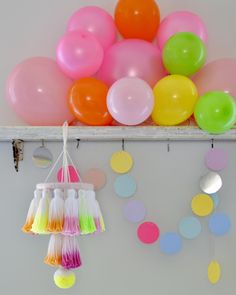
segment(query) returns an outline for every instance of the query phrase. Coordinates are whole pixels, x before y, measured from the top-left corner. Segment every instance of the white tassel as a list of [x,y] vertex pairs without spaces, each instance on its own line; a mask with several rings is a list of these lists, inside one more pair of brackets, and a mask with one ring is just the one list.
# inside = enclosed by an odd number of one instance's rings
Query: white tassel
[[73,235],[77,235],[81,232],[80,231],[78,220],[79,206],[78,200],[76,197],[76,191],[73,189],[69,190],[68,189],[67,196],[68,196],[65,202],[64,224],[63,233],[64,235],[75,236]]
[[22,227],[22,231],[26,233],[31,233],[33,223],[34,223],[35,216],[38,208],[39,207],[39,203],[42,196],[42,192],[39,190],[35,190],[34,193],[34,197],[31,202],[30,205],[27,216],[24,226]]
[[63,231],[64,221],[64,203],[63,194],[62,190],[58,189],[55,189],[54,192],[54,197],[51,202],[50,204],[49,213],[49,217],[47,230],[52,233],[60,233]]
[[75,236],[72,237],[68,236],[64,236],[63,242],[62,255],[62,267],[66,269],[74,269],[79,268],[82,264],[80,255],[80,251],[79,247],[78,242]]

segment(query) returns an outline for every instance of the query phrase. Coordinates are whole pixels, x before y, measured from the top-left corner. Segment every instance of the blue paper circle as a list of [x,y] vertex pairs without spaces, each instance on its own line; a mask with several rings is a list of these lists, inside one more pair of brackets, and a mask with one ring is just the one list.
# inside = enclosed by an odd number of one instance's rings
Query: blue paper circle
[[168,255],[172,255],[176,254],[181,251],[182,247],[182,240],[180,235],[176,233],[166,233],[160,236],[160,248],[161,252]]
[[221,213],[215,213],[210,217],[208,225],[211,233],[217,236],[221,236],[227,234],[229,231],[231,227],[231,222],[229,216],[225,214]]
[[129,174],[125,174],[125,175],[118,176],[115,181],[114,186],[115,191],[118,196],[124,198],[128,198],[134,195],[137,187],[136,182],[133,177],[132,178]]
[[181,235],[182,236],[187,239],[194,239],[198,236],[200,235],[202,228],[200,221],[195,217],[191,216],[190,217],[186,217],[182,219],[179,225],[179,231]]
[[218,208],[220,202],[220,198],[219,198],[218,194],[214,193],[216,194],[212,194],[210,195],[214,203],[214,207],[215,209]]

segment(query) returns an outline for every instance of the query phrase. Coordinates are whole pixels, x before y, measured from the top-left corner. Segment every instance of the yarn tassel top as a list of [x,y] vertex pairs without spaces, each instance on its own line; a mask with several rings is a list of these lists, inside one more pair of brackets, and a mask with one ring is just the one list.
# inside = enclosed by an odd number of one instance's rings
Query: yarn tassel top
[[39,190],[35,190],[34,193],[34,197],[31,202],[30,205],[27,216],[24,226],[22,227],[22,231],[26,233],[32,233],[32,225],[33,225],[36,213],[39,206],[39,203],[42,196],[42,192]]
[[39,204],[35,217],[32,227],[32,232],[36,234],[48,234],[47,228],[48,224],[49,205],[51,198],[51,191],[49,190],[43,190],[42,198],[40,200]]
[[58,189],[55,189],[54,192],[54,197],[51,202],[50,204],[49,213],[49,217],[47,230],[52,233],[60,233],[63,231],[64,221],[64,203],[63,194],[62,190]]
[[78,219],[79,205],[78,200],[76,197],[76,192],[74,189],[70,189],[69,191],[68,189],[67,196],[68,196],[65,202],[65,210],[64,223],[63,234],[66,235],[72,236],[77,235],[79,235],[80,231],[79,225],[78,223]]

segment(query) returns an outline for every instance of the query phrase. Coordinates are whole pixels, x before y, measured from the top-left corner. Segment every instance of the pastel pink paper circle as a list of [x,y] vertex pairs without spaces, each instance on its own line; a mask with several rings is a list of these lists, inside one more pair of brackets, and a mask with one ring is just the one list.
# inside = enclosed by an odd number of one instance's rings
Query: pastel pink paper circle
[[71,31],[66,34],[60,41],[57,48],[57,60],[58,64],[63,72],[67,75],[73,79],[79,79],[83,77],[89,77],[93,75],[97,72],[101,65],[103,60],[104,54],[103,49],[101,45],[97,40],[91,33],[84,31]]
[[106,175],[102,170],[97,168],[92,168],[94,169],[88,169],[90,170],[86,171],[84,177],[83,175],[83,180],[84,182],[93,184],[96,191],[97,190],[101,189],[105,186],[106,182]]
[[31,125],[52,126],[62,125],[66,121],[71,122],[73,118],[68,109],[67,104],[68,89],[71,87],[72,81],[61,72],[60,69],[55,61],[49,58],[43,57],[35,57],[26,60],[16,66],[7,80],[6,93],[7,101],[16,114],[20,117],[27,123]]
[[208,36],[207,30],[205,25],[199,16],[191,12],[185,11],[179,11],[171,14],[166,17],[161,23],[158,31],[157,40],[160,49],[162,50],[165,44],[168,40],[171,37],[175,34],[181,32],[189,32],[193,33],[198,36],[202,39],[202,41],[206,43]]
[[111,85],[116,81],[122,78],[127,77],[134,77],[142,79],[148,83],[152,87],[161,79],[167,74],[163,66],[162,59],[160,51],[157,46],[154,46],[153,44],[143,40],[131,40],[124,40],[117,43],[110,47],[105,53],[104,60],[100,69],[97,74],[97,78],[105,82],[106,84]]
[[223,59],[216,60],[210,63],[205,66],[193,77],[193,81],[198,88],[199,96],[201,96],[208,92],[215,91],[221,91],[226,93],[230,95],[236,99],[236,85],[235,81],[236,73],[236,59],[227,58]]
[[151,244],[155,243],[158,239],[160,235],[160,231],[158,227],[155,223],[151,222],[144,222],[138,227],[137,234],[140,241],[145,244]]
[[123,78],[114,83],[110,89],[108,93],[107,99],[107,103],[108,109],[113,118],[120,123],[126,125],[136,125],[140,124],[149,118],[152,112],[154,105],[154,97],[153,92],[149,85],[144,81],[140,79],[136,78]]
[[93,34],[103,47],[105,50],[111,46],[115,41],[117,32],[115,24],[113,18],[104,10],[98,7],[94,6],[88,6],[80,9],[73,14],[69,21],[68,26],[68,31],[74,31],[78,30],[87,31],[92,34]]
[[210,170],[217,171],[223,170],[226,166],[228,162],[228,157],[226,153],[223,149],[215,148],[210,150],[209,150],[205,158],[205,163],[206,165]]
[[[68,166],[69,177],[68,181],[72,183],[76,183],[81,181],[80,177],[79,176],[79,172],[75,170],[76,169],[72,166]],[[60,182],[60,183],[65,181],[65,178],[63,174],[63,168],[60,168],[57,175],[58,182]]]

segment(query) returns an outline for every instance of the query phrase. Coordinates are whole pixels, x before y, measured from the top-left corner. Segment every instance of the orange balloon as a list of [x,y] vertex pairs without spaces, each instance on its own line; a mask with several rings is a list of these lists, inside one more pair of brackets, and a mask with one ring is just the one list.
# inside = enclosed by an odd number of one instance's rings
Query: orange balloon
[[113,119],[108,111],[106,101],[107,95],[109,89],[107,85],[100,81],[94,78],[83,78],[78,81],[74,83],[70,91],[69,98],[69,108],[71,112],[75,117],[77,119],[81,122],[88,125],[95,126],[102,126],[109,125]]
[[118,29],[121,35],[125,38],[131,38],[142,39],[148,41],[153,41],[157,33],[159,27],[160,21],[160,11],[158,6],[154,0],[119,0],[115,10],[115,21]]

